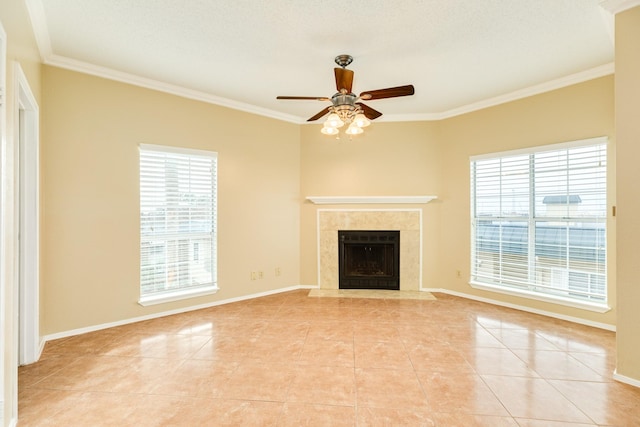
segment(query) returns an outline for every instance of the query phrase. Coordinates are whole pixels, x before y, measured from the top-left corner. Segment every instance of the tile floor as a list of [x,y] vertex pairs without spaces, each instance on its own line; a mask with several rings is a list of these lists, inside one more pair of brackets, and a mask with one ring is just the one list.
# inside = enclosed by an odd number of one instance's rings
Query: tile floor
[[19,426],[446,426],[640,426],[640,389],[611,380],[615,361],[615,336],[610,332],[441,294],[436,301],[307,297],[307,289],[152,320],[49,342],[39,363],[19,368]]

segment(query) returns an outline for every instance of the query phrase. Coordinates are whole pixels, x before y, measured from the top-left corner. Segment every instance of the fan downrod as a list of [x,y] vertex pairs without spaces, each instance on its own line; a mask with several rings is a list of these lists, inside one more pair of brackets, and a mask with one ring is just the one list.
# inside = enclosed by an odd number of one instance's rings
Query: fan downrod
[[345,55],[340,55],[336,56],[334,60],[336,64],[337,64],[343,68],[344,68],[353,62],[353,57],[350,55]]

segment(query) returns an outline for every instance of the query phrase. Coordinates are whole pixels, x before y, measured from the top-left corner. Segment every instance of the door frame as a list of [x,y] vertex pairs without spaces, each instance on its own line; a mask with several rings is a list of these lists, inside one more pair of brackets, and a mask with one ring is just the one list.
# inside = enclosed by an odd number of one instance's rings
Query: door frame
[[[6,318],[6,313],[9,306],[6,299],[6,267],[7,261],[6,256],[5,237],[7,233],[6,224],[6,191],[7,181],[6,177],[7,163],[6,152],[7,154],[7,134],[6,123],[7,109],[6,105],[7,101],[6,67],[7,49],[7,39],[5,29],[0,21],[0,344],[3,347],[9,343],[7,336],[10,332],[7,327]],[[0,351],[0,422],[6,423],[5,416],[5,396],[7,395],[5,375],[6,368],[5,357],[5,351]]]
[[38,360],[41,352],[39,329],[39,264],[40,260],[39,223],[39,200],[40,196],[39,175],[39,108],[25,75],[19,63],[14,61],[15,90],[14,121],[15,136],[16,194],[16,214],[19,240],[16,244],[16,271],[18,272],[15,296],[18,309],[18,329],[17,333],[18,365],[33,363]]

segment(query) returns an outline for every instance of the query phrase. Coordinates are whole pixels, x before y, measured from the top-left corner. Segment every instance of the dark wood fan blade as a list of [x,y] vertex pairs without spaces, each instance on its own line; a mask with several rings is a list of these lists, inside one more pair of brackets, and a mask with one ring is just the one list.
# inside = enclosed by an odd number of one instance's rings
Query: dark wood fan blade
[[359,103],[355,103],[360,106],[360,107],[363,111],[363,113],[368,119],[372,120],[377,118],[381,116],[383,114],[382,113],[362,103],[358,102]]
[[341,92],[346,89],[346,93],[351,93],[353,81],[354,71],[342,68],[334,68],[335,77],[336,83],[337,92]]
[[332,99],[325,97],[316,97],[296,96],[277,96],[277,99],[286,100],[312,100],[325,101],[329,101]]
[[308,122],[317,120],[318,119],[329,113],[330,109],[330,107],[327,107],[321,111],[307,120]]
[[360,98],[366,100],[371,100],[387,98],[407,96],[414,94],[414,89],[413,85],[407,85],[403,86],[376,90],[362,92],[360,95]]

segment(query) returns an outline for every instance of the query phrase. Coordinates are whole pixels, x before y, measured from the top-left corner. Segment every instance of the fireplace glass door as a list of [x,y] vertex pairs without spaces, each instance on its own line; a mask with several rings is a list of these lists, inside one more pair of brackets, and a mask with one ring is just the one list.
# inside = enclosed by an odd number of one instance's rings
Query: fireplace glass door
[[399,247],[400,231],[356,230],[342,231],[338,232],[339,244],[339,289],[382,289],[399,290]]

